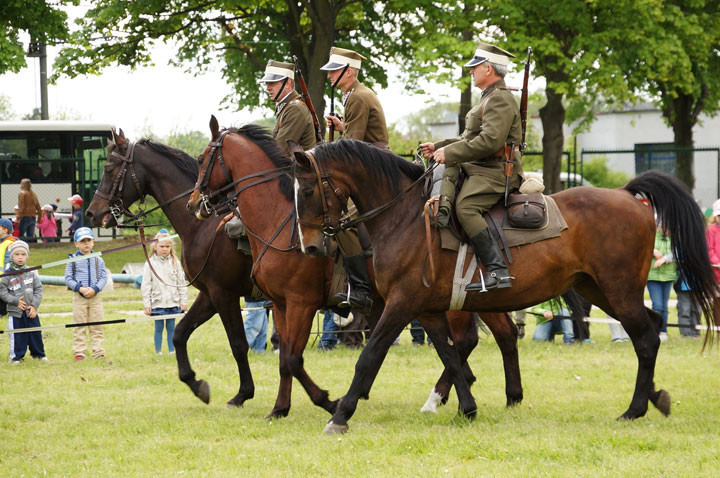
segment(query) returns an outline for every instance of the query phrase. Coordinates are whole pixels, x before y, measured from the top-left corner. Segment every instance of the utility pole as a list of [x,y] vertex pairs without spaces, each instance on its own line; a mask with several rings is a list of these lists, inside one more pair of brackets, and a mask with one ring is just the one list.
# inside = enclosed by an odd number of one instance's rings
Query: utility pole
[[28,48],[28,57],[38,57],[40,64],[40,79],[41,101],[41,120],[49,120],[48,96],[47,79],[47,61],[46,44],[41,41],[31,41]]

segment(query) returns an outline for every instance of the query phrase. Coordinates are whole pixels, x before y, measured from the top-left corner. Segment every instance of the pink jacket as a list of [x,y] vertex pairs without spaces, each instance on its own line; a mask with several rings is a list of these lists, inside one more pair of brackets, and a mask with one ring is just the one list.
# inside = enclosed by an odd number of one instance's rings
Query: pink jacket
[[41,220],[37,224],[37,226],[40,231],[43,238],[48,237],[57,237],[56,218],[54,217],[50,218],[46,215],[42,215]]
[[714,266],[713,268],[715,275],[716,281],[720,283],[720,267],[714,267],[716,266],[720,266],[720,224],[710,224],[706,231],[706,240],[708,248],[710,262]]

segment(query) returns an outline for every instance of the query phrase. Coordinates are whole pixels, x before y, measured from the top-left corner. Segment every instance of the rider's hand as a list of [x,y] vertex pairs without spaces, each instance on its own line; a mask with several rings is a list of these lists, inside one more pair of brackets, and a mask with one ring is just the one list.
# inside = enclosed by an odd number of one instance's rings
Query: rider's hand
[[444,148],[439,148],[441,149],[436,150],[434,154],[434,158],[435,162],[441,164],[445,164],[446,161],[444,152]]
[[423,155],[426,159],[429,159],[433,154],[435,150],[434,144],[430,142],[426,143],[423,143],[419,145],[419,147]]
[[344,131],[343,130],[343,125],[342,123],[337,116],[329,115],[325,116],[326,120],[326,124],[329,129],[332,125],[335,131],[340,132]]

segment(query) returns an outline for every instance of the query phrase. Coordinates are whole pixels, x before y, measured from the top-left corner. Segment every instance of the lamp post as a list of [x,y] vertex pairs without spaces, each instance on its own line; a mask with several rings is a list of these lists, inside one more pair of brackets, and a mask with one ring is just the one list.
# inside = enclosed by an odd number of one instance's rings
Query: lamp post
[[41,120],[49,120],[48,100],[47,77],[47,61],[46,46],[43,41],[32,41],[29,43],[27,57],[38,57],[40,61],[40,78],[41,100]]

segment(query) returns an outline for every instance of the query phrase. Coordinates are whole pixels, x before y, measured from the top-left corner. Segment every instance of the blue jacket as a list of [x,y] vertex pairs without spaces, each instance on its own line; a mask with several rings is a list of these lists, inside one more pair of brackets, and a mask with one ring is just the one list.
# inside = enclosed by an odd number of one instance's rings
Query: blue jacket
[[[104,288],[107,282],[107,273],[104,261],[101,257],[91,257],[86,260],[82,260],[67,264],[65,271],[65,284],[72,290],[76,292],[82,287],[91,287],[98,293]],[[83,256],[79,250],[74,254],[69,254],[68,258]]]
[[[71,237],[77,229],[84,226],[83,213],[82,209],[78,209],[73,211],[72,222],[69,227],[70,235]],[[72,241],[72,236],[71,239]]]

